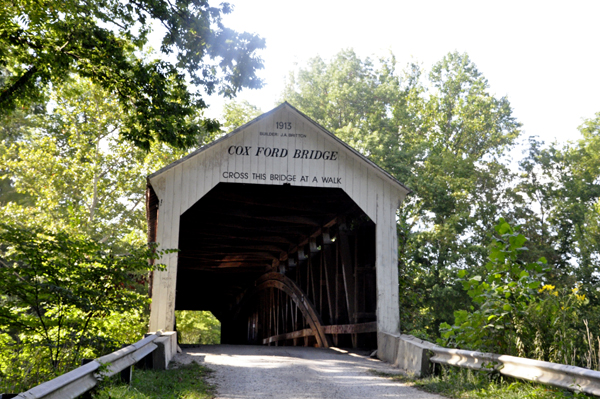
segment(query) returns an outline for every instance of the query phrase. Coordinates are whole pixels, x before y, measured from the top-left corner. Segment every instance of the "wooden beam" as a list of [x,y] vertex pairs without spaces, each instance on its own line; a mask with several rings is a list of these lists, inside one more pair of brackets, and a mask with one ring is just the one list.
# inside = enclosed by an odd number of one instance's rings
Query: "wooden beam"
[[335,217],[328,222],[323,225],[323,227],[316,230],[297,245],[291,249],[288,253],[289,254],[295,253],[300,248],[302,248],[306,246],[309,242],[311,238],[315,238],[323,234],[323,230],[326,229],[327,232],[329,228],[330,227],[336,224],[338,219],[339,218]]
[[317,244],[316,237],[310,237],[309,242],[309,252],[312,254],[318,253],[319,251],[318,245]]
[[202,238],[202,242],[205,242],[214,238],[219,241],[223,238],[238,240],[258,241],[263,242],[273,242],[278,243],[293,244],[293,242],[286,238],[281,236],[277,236],[251,235],[235,235],[230,233],[230,229],[228,234],[215,232],[216,231],[207,231],[199,230],[193,232],[194,239],[199,236],[208,237],[206,238]]
[[221,267],[213,265],[207,265],[203,267],[198,265],[187,267],[183,265],[182,270],[198,271],[214,273],[242,273],[246,272],[251,273],[263,273],[272,269],[272,265],[267,263],[241,263],[237,266],[233,265],[228,265]]
[[226,228],[230,231],[239,230],[243,230],[252,233],[261,232],[272,233],[280,235],[296,237],[298,236],[302,237],[308,234],[298,230],[299,228],[308,229],[308,227],[300,227],[293,225],[284,226],[280,225],[276,226],[259,226],[255,224],[244,225],[240,224],[231,223],[224,221],[204,222],[203,220],[202,225],[206,232],[213,228]]
[[326,334],[357,334],[364,333],[377,332],[377,322],[369,322],[367,323],[352,324],[340,325],[334,325],[322,326]]
[[[342,266],[343,278],[346,294],[346,305],[348,310],[348,314],[352,317],[356,312],[354,299],[349,296],[356,292],[354,288],[355,287],[354,264],[347,231],[344,225],[342,225],[339,232],[339,247]],[[356,322],[357,318],[353,318],[349,321]]]
[[273,336],[263,339],[263,344],[267,344],[279,341],[286,340],[295,339],[310,336],[314,336],[314,333],[312,329],[305,329],[292,332]]
[[338,322],[335,316],[335,288],[336,282],[334,258],[333,257],[331,245],[323,247],[324,250],[321,253],[321,260],[324,273],[324,278],[326,289],[327,308],[329,312],[329,323],[334,323]]
[[[377,322],[368,322],[370,323],[365,323],[341,325],[334,325],[322,326],[326,334],[355,334],[377,332]],[[312,329],[304,329],[287,333],[276,335],[263,339],[263,344],[274,343],[278,341],[295,339],[310,336],[314,336],[314,333]]]
[[[184,249],[179,253],[187,253],[192,254],[197,252],[206,253],[215,253],[210,249],[216,249],[227,248],[233,251],[245,250],[262,251],[277,252],[275,253],[283,252],[287,251],[282,247],[274,245],[248,245],[222,244],[215,244],[203,245],[202,243],[195,249]],[[228,249],[227,253],[231,253]]]
[[296,224],[312,226],[320,226],[321,224],[318,220],[311,218],[303,216],[294,216],[296,215],[282,216],[258,215],[254,212],[234,211],[231,210],[226,212],[222,211],[218,212],[218,216],[232,216],[236,218],[242,218],[256,220],[264,220],[274,222],[278,222]]
[[271,253],[267,252],[240,252],[228,253],[224,252],[220,253],[209,252],[189,254],[181,252],[179,258],[180,259],[192,259],[215,262],[226,261],[262,260],[265,259],[274,260],[278,260],[279,258]]
[[310,198],[301,197],[299,198],[293,198],[285,197],[275,201],[272,197],[267,197],[262,200],[238,195],[231,193],[214,195],[214,198],[219,200],[219,202],[230,202],[262,207],[304,212],[308,211],[312,213],[320,213],[324,214],[331,213],[330,211],[322,211],[318,208],[322,208],[324,203],[328,203],[337,209],[338,205],[343,198],[337,196],[333,198],[329,197],[319,197],[314,199],[312,202]]

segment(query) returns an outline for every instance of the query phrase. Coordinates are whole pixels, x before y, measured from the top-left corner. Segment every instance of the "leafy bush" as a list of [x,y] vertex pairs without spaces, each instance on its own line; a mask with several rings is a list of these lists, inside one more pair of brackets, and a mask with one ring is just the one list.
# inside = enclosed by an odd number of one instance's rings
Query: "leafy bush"
[[183,344],[219,344],[221,336],[221,324],[210,311],[187,311],[181,310],[176,312],[176,321],[178,337],[179,342]]
[[527,249],[523,246],[527,240],[517,229],[513,229],[503,218],[495,228],[501,237],[493,241],[490,250],[489,261],[485,266],[487,277],[477,275],[468,277],[465,270],[459,271],[459,276],[463,281],[464,288],[478,308],[472,306],[470,312],[465,310],[456,311],[454,327],[444,322],[440,327],[445,343],[453,346],[519,356],[525,356],[526,348],[531,346],[531,338],[528,333],[531,329],[526,316],[533,303],[537,300],[538,292],[546,267],[546,261],[543,257],[536,263],[526,263],[521,260],[519,254]]
[[130,247],[122,250],[85,238],[81,238],[63,233],[51,233],[41,228],[27,228],[15,225],[0,224],[0,341],[2,345],[0,353],[0,391],[11,392],[22,391],[78,366],[82,358],[95,357],[114,350],[124,343],[138,340],[145,329],[145,317],[143,313],[149,302],[144,289],[146,273],[154,268],[147,260],[155,259],[166,251],[155,251],[154,247]]
[[485,266],[486,276],[470,275],[462,269],[459,276],[473,303],[469,310],[456,311],[454,326],[444,322],[439,326],[443,337],[437,341],[443,345],[530,358],[598,369],[600,341],[596,350],[597,323],[590,332],[588,319],[597,320],[596,308],[588,306],[590,302],[579,286],[573,287],[558,287],[548,284],[544,284],[549,268],[545,259],[541,258],[536,262],[526,262],[522,260],[527,238],[501,218],[495,228],[500,237],[494,240],[490,248],[489,261]]

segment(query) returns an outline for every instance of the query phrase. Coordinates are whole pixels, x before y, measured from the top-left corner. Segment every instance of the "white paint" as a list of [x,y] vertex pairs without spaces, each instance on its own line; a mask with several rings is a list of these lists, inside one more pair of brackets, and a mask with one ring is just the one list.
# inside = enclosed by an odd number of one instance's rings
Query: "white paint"
[[[243,183],[277,185],[287,183],[296,186],[342,188],[376,224],[377,314],[379,331],[397,334],[399,321],[397,258],[396,213],[399,203],[409,191],[385,172],[293,108],[285,103],[243,128],[167,167],[148,178],[160,202],[156,241],[164,248],[177,248],[180,216],[219,183]],[[167,271],[154,273],[153,298],[150,325],[152,331],[173,329],[177,270],[177,254],[170,254],[162,260],[167,266]]]

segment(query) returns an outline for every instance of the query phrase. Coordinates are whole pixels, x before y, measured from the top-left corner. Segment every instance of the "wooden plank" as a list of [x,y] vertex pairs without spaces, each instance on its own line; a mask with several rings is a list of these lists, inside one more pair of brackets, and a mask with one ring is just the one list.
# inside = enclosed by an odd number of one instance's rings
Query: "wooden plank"
[[190,199],[190,192],[192,188],[191,169],[190,167],[191,163],[188,159],[188,161],[182,163],[181,166],[182,174],[180,191],[181,189],[180,208],[180,213],[184,213],[188,209],[191,204]]
[[[355,234],[354,239],[354,267],[353,271],[354,279],[354,286],[350,288],[353,290],[353,294],[351,300],[354,306],[355,313],[359,311],[359,307],[361,302],[359,300],[359,288],[358,284],[359,276],[358,272],[359,254],[358,250],[359,246],[358,238],[358,234]],[[359,337],[354,333],[351,338],[352,338],[352,342],[353,348],[357,348],[359,345]],[[358,316],[354,316],[354,323],[358,322]]]
[[[202,227],[209,228],[228,228],[231,233],[235,234],[237,229],[246,232],[257,232],[273,234],[278,234],[290,240],[300,238],[306,235],[302,232],[308,230],[308,228],[299,228],[293,225],[285,226],[246,226],[238,224],[223,222],[218,223],[204,222]],[[310,233],[306,233],[307,236]]]
[[259,215],[246,212],[238,210],[229,210],[225,211],[221,209],[218,213],[221,216],[232,216],[236,218],[241,218],[262,220],[286,223],[287,224],[295,224],[313,226],[320,226],[321,224],[318,220],[311,218],[299,216],[289,215],[291,216],[279,216]]
[[[169,269],[175,267],[172,254],[167,254],[159,261],[167,265],[167,271],[153,271],[153,292],[152,296],[154,304],[151,308],[150,328],[153,332],[162,329],[166,329],[168,300],[168,292],[171,286],[169,278]],[[157,241],[160,245],[160,249],[167,249],[172,248],[169,240],[174,217],[173,212],[173,188],[174,180],[171,176],[175,173],[171,169],[166,175],[164,195],[160,200]]]
[[231,248],[232,251],[239,250],[252,250],[274,252],[285,252],[286,248],[282,246],[272,245],[274,244],[268,245],[245,245],[223,244],[212,244],[210,245],[202,245],[201,249],[216,249]]
[[323,247],[321,260],[323,265],[326,289],[327,308],[329,312],[329,323],[336,323],[334,303],[335,299],[335,287],[336,283],[335,278],[335,267],[333,255],[333,245],[324,245]]
[[271,336],[267,338],[263,339],[263,344],[267,344],[275,342],[284,340],[288,340],[311,336],[314,336],[314,332],[310,329],[304,329],[288,333]]
[[352,294],[355,290],[354,262],[350,246],[348,233],[344,224],[340,228],[338,237],[343,278],[346,295],[346,305],[352,322],[358,321],[354,318],[355,310],[356,312],[354,297]]
[[190,192],[190,207],[194,205],[200,198],[204,196],[204,180],[203,175],[204,169],[202,163],[204,159],[204,154],[200,154],[192,159],[191,168],[192,171],[190,177],[193,181]]
[[359,334],[364,333],[377,332],[377,322],[369,322],[367,323],[352,324],[340,325],[332,325],[322,326],[326,334]]
[[267,252],[222,252],[222,253],[198,251],[189,251],[185,253],[179,253],[179,259],[193,259],[210,262],[222,262],[258,260],[279,260],[279,257]]
[[230,268],[234,268],[237,270],[232,270],[229,272],[237,273],[253,269],[257,272],[261,270],[268,270],[272,268],[272,262],[238,261],[204,261],[200,262],[194,262],[194,266],[189,267],[185,267],[186,270],[201,270],[219,268],[217,269]]
[[[337,216],[331,220],[323,225],[323,227],[316,230],[312,233],[305,239],[302,241],[296,246],[291,248],[288,253],[290,254],[294,253],[300,248],[305,246],[309,243],[312,238],[314,238],[318,237],[322,235],[324,231],[328,232],[328,228],[336,224],[338,220]],[[328,241],[324,243],[329,243],[329,241]]]
[[232,239],[241,240],[256,241],[272,243],[278,243],[293,244],[293,241],[281,236],[271,235],[266,236],[264,235],[252,235],[232,234],[222,233],[211,231],[205,231],[199,230],[194,233],[195,238],[202,235],[202,242],[213,241],[210,239],[222,241],[224,239]]

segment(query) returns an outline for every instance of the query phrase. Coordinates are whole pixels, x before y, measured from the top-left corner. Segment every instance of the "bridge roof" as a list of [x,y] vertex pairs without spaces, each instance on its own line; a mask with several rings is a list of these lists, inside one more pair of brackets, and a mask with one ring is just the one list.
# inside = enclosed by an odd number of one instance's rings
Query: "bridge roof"
[[286,100],[284,102],[272,110],[261,115],[249,122],[237,128],[231,132],[208,144],[202,147],[182,158],[162,168],[147,177],[149,181],[176,166],[206,151],[209,151],[216,146],[224,142],[232,140],[235,136],[245,131],[251,126],[276,114],[283,109],[288,109],[295,113],[308,122],[320,132],[344,148],[375,171],[389,183],[398,187],[406,195],[412,191],[389,173],[322,126],[290,104]]

